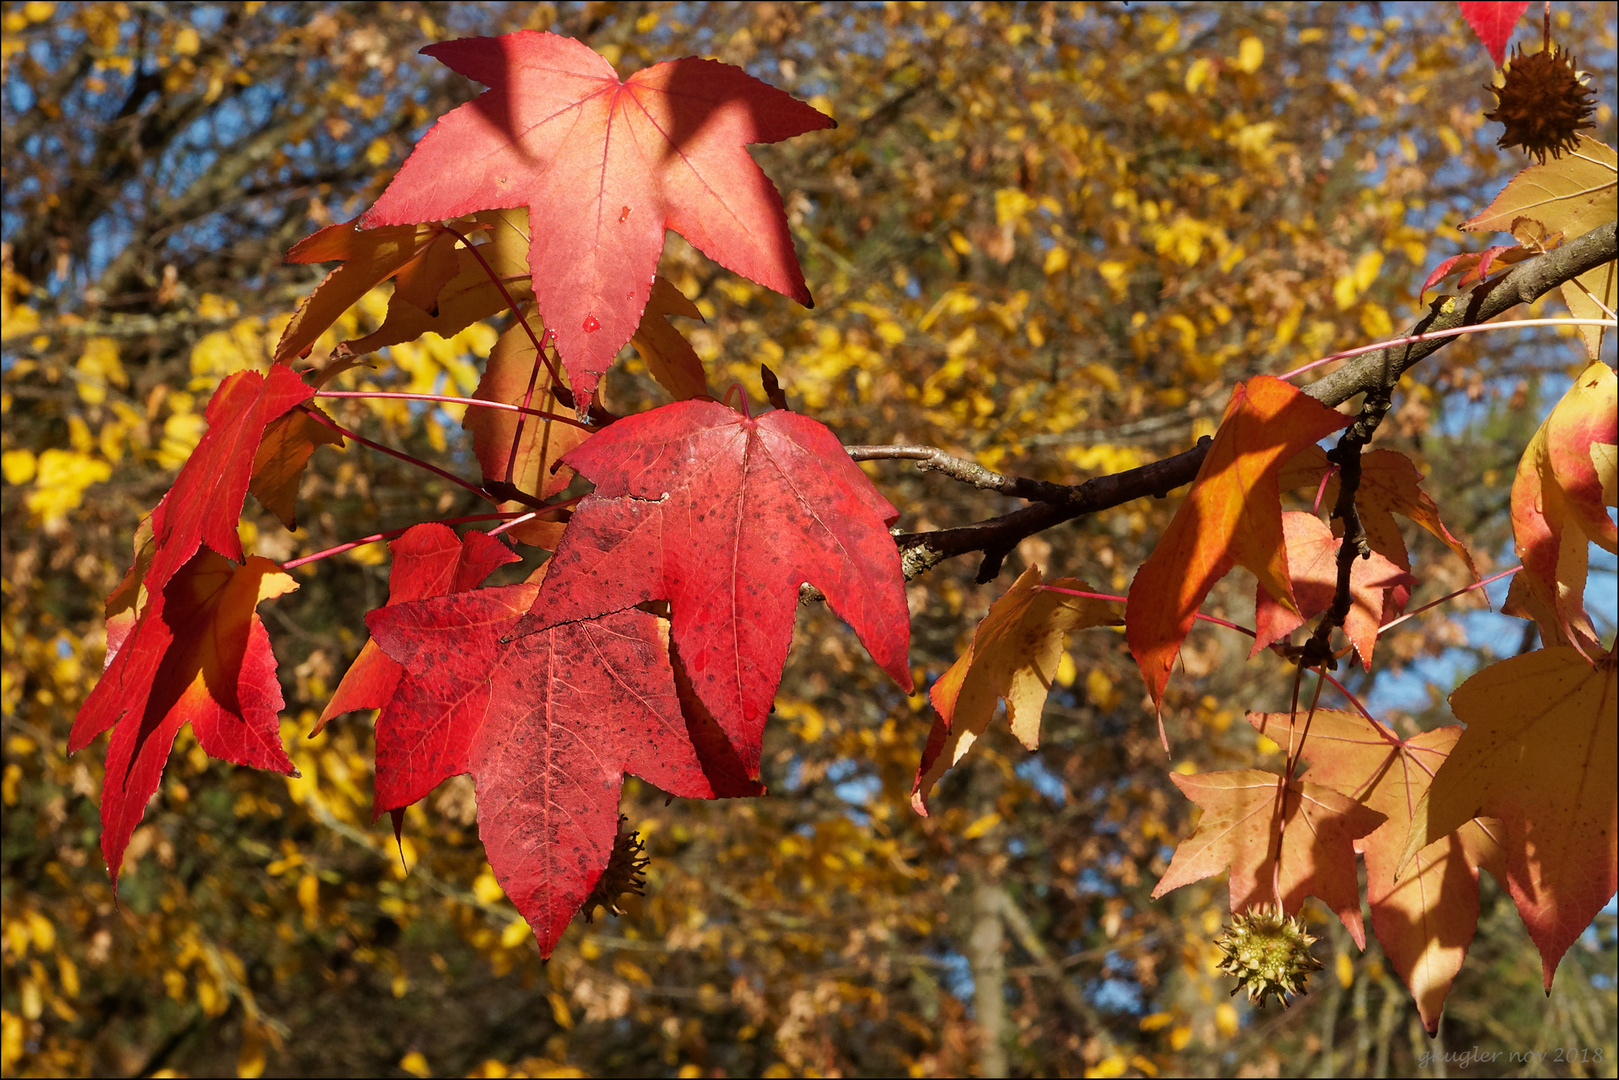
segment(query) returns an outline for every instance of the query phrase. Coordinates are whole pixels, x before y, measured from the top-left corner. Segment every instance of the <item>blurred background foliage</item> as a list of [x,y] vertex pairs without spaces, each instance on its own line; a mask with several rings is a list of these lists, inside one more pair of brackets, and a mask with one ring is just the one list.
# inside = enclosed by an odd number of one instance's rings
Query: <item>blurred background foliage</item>
[[[693,52],[739,64],[835,116],[838,129],[754,150],[781,190],[817,306],[810,312],[722,271],[671,234],[663,270],[705,317],[680,321],[720,390],[737,380],[757,396],[759,362],[847,443],[929,443],[1000,469],[1066,483],[1166,456],[1212,430],[1234,381],[1378,338],[1410,322],[1424,273],[1447,255],[1485,243],[1455,230],[1518,168],[1483,122],[1491,62],[1450,5],[1237,4],[59,3],[32,1],[3,9],[3,558],[4,860],[0,1061],[6,1074],[330,1075],[1372,1074],[1446,1070],[1430,1051],[1589,1049],[1600,1061],[1470,1065],[1483,1073],[1615,1074],[1615,939],[1611,907],[1565,959],[1549,1000],[1538,991],[1538,960],[1504,893],[1486,878],[1480,932],[1435,1042],[1382,959],[1311,908],[1327,968],[1292,1010],[1253,1012],[1213,969],[1227,891],[1221,879],[1148,900],[1191,814],[1165,772],[1270,762],[1241,712],[1286,706],[1288,668],[1221,631],[1195,631],[1164,708],[1174,752],[1166,762],[1120,633],[1078,633],[1046,713],[1044,746],[1028,755],[1000,731],[942,785],[925,820],[907,802],[930,714],[884,681],[847,630],[821,608],[804,609],[765,750],[766,799],[676,803],[632,780],[623,807],[652,855],[647,892],[622,918],[577,923],[545,964],[481,858],[471,782],[459,777],[409,812],[402,850],[370,819],[371,727],[361,714],[304,737],[364,638],[362,612],[387,598],[386,548],[373,544],[300,571],[301,591],[264,609],[288,699],[283,730],[302,779],[239,770],[209,760],[184,733],[133,844],[116,903],[97,852],[100,749],[68,760],[64,739],[105,652],[100,603],[129,565],[131,533],[199,438],[207,395],[228,372],[259,366],[321,269],[282,263],[293,241],[366,208],[431,120],[481,89],[415,53],[430,41],[531,27],[579,37],[627,72]],[[1444,513],[1489,570],[1510,555],[1506,494],[1520,449],[1581,352],[1574,340],[1527,332],[1462,338],[1407,379],[1378,441],[1416,456]],[[458,489],[356,445],[315,455],[294,534],[250,499],[242,527],[249,551],[281,559],[475,505]],[[1449,723],[1442,694],[1503,639],[1455,612],[1426,618],[1379,649],[1394,724]],[[1121,593],[1172,509],[1172,501],[1119,509],[1026,541],[1014,558]],[[976,565],[957,559],[910,585],[919,683],[943,672],[1010,577],[975,586]],[[343,376],[348,386],[470,393],[498,324],[393,349]],[[332,413],[373,438],[477,476],[456,410],[344,401]],[[1014,505],[893,461],[865,465],[913,531],[969,523]],[[1597,138],[1614,143],[1614,8],[1557,3],[1552,25],[1600,90]],[[1466,584],[1466,569],[1424,535],[1412,537],[1423,601]],[[605,395],[619,412],[657,404],[660,393],[628,350]],[[1241,576],[1210,607],[1242,622],[1251,609]],[[375,327],[386,298],[378,292],[347,315],[342,331]]]

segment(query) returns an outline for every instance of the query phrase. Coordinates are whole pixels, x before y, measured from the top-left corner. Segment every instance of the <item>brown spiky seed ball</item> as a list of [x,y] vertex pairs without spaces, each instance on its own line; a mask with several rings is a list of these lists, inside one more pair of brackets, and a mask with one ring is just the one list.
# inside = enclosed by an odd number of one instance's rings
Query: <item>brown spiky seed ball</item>
[[1563,152],[1576,150],[1581,130],[1595,126],[1588,120],[1594,111],[1595,91],[1580,84],[1572,56],[1552,46],[1541,52],[1525,56],[1520,47],[1515,50],[1500,87],[1487,87],[1498,98],[1496,111],[1485,114],[1487,119],[1503,123],[1505,130],[1498,142],[1500,148],[1520,147],[1544,164],[1548,152],[1557,160]]

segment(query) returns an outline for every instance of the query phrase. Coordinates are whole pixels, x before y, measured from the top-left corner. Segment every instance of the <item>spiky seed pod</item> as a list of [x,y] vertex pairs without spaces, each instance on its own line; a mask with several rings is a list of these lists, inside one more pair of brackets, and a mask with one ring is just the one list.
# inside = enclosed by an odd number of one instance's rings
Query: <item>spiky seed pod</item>
[[1579,131],[1594,126],[1589,119],[1594,111],[1595,91],[1579,83],[1573,56],[1552,45],[1537,53],[1525,56],[1520,45],[1516,48],[1500,87],[1485,87],[1498,97],[1496,111],[1484,114],[1486,119],[1502,123],[1505,129],[1497,145],[1503,149],[1519,146],[1544,164],[1548,151],[1554,159],[1577,148]]
[[1289,996],[1304,994],[1309,973],[1322,969],[1322,964],[1310,950],[1317,938],[1306,932],[1302,919],[1286,915],[1276,905],[1263,905],[1240,912],[1213,942],[1226,954],[1219,966],[1220,970],[1237,978],[1238,984],[1230,993],[1246,988],[1250,1000],[1263,1007],[1267,995],[1272,995],[1286,1008]]
[[[620,898],[627,894],[644,895],[644,871],[650,860],[644,853],[644,846],[637,833],[620,831],[616,837],[608,865],[585,901],[583,908],[586,921],[591,923],[597,906],[604,906],[615,915],[622,915],[626,912],[617,905]],[[619,819],[621,828],[627,820],[622,814]]]

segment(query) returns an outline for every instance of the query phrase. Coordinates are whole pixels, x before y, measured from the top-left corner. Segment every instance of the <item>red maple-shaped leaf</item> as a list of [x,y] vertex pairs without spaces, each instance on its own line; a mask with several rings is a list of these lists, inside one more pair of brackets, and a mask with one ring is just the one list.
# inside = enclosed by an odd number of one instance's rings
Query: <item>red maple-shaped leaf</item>
[[1528,7],[1528,0],[1460,0],[1458,5],[1464,18],[1485,46],[1497,67],[1503,63],[1506,47],[1514,25]]
[[1281,776],[1258,770],[1239,770],[1191,775],[1171,774],[1171,779],[1204,813],[1195,831],[1179,845],[1167,871],[1153,891],[1152,897],[1230,869],[1230,909],[1234,912],[1277,901],[1288,914],[1297,914],[1306,896],[1316,896],[1336,913],[1359,947],[1365,948],[1354,843],[1380,826],[1386,817],[1341,793],[1319,785],[1294,781],[1286,786],[1284,800]]
[[243,370],[223,380],[204,412],[209,427],[170,490],[137,532],[135,565],[108,602],[109,650],[106,671],[77,714],[69,738],[69,752],[77,752],[106,730],[113,729],[103,796],[103,850],[116,882],[124,847],[157,785],[175,734],[183,723],[191,722],[206,753],[238,763],[288,772],[293,768],[280,746],[276,716],[282,701],[267,637],[252,608],[260,600],[297,587],[268,560],[244,558],[236,528],[264,433],[271,423],[314,394],[312,389],[285,366],[274,365],[266,376]]
[[[1256,597],[1256,639],[1250,657],[1331,607],[1336,594],[1338,553],[1343,543],[1322,519],[1309,513],[1285,512],[1282,516],[1289,572],[1298,611],[1288,611],[1260,585]],[[1351,607],[1344,620],[1344,631],[1363,663],[1368,668],[1385,608],[1385,591],[1396,586],[1414,586],[1417,579],[1374,550],[1368,559],[1356,558],[1350,573]]]
[[743,148],[833,126],[830,118],[733,66],[695,58],[660,63],[621,80],[608,62],[579,41],[533,30],[496,37],[460,39],[421,50],[492,89],[441,118],[417,146],[363,222],[370,227],[451,219],[482,210],[528,206],[533,225],[529,259],[534,291],[545,326],[554,331],[576,395],[586,401],[623,344],[636,332],[668,227],[719,263],[805,304],[811,301],[794,253],[779,193]]
[[532,610],[515,632],[533,632],[659,599],[670,601],[673,639],[702,701],[726,733],[752,776],[757,776],[761,735],[788,651],[800,582],[818,587],[884,670],[909,691],[908,615],[897,548],[885,527],[898,514],[873,486],[826,427],[800,414],[776,410],[752,419],[714,401],[691,399],[618,421],[563,458],[597,487],[578,505]]
[[1463,729],[1457,726],[1442,727],[1404,739],[1359,713],[1318,709],[1312,717],[1283,713],[1248,713],[1248,721],[1269,738],[1286,747],[1306,737],[1301,753],[1309,764],[1308,778],[1354,798],[1388,818],[1379,828],[1355,841],[1355,849],[1363,854],[1367,869],[1367,895],[1374,931],[1389,961],[1410,990],[1429,1033],[1436,1032],[1443,1004],[1475,933],[1479,911],[1478,870],[1485,866],[1501,878],[1498,821],[1470,821],[1419,851],[1414,866],[1395,880],[1396,865],[1414,810]]
[[189,721],[202,749],[214,758],[295,775],[296,770],[281,745],[278,716],[283,700],[267,633],[254,610],[258,602],[298,588],[272,561],[254,555],[241,567],[209,551],[201,551],[179,569],[160,592],[151,592],[137,622],[131,610],[119,613],[117,638],[109,632],[110,663],[76,719],[69,741],[69,752],[77,752],[108,726],[112,726],[102,796],[102,849],[115,885],[126,846],[162,776],[163,768],[180,727]]
[[452,774],[471,773],[476,785],[480,834],[496,879],[535,931],[541,953],[548,956],[606,867],[618,829],[618,808],[623,775],[630,772],[677,796],[707,798],[717,793],[689,736],[656,618],[641,611],[623,611],[502,642],[537,594],[537,585],[520,583],[380,608],[366,618],[377,642],[405,670],[391,701],[377,722],[377,810],[407,807]]
[[1616,662],[1612,649],[1592,665],[1573,647],[1556,646],[1502,660],[1476,673],[1450,695],[1451,710],[1468,725],[1413,811],[1410,830],[1396,860],[1402,881],[1418,851],[1480,814],[1500,819],[1506,829],[1501,839],[1506,885],[1543,960],[1544,983],[1548,990],[1561,957],[1614,895],[1619,879],[1619,697],[1616,693]]
[[[460,538],[447,525],[427,523],[415,526],[390,543],[390,595],[385,607],[477,588],[498,567],[521,558],[499,541],[485,533],[473,531]],[[347,671],[310,735],[318,733],[330,719],[352,710],[384,708],[391,699],[403,668],[369,639]]]
[[1193,624],[1196,610],[1214,584],[1238,564],[1254,573],[1263,588],[1283,606],[1296,610],[1288,569],[1280,506],[1279,471],[1299,451],[1348,424],[1350,420],[1277,378],[1260,376],[1237,386],[1191,490],[1132,583],[1126,609],[1126,638],[1155,702],[1160,702],[1174,659]]

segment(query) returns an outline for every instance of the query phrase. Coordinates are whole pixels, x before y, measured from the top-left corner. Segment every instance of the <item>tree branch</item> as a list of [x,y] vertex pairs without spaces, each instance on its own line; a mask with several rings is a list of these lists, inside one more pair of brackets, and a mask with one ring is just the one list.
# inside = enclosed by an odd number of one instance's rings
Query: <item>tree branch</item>
[[[1003,560],[1021,540],[1064,522],[1150,496],[1161,497],[1196,478],[1211,440],[1205,436],[1195,447],[1153,463],[1070,486],[1004,477],[979,467],[929,447],[854,447],[862,461],[886,457],[920,460],[924,466],[982,487],[1042,502],[969,526],[896,536],[906,580],[913,579],[945,559],[981,550],[985,557],[976,579],[983,584],[998,575]],[[1436,299],[1410,333],[1428,333],[1487,322],[1519,304],[1528,304],[1558,286],[1619,257],[1619,236],[1612,221],[1561,247],[1521,263],[1502,276],[1479,284],[1463,296]],[[1394,386],[1408,369],[1448,344],[1454,337],[1413,342],[1356,357],[1303,391],[1326,405],[1337,406],[1358,395]],[[820,596],[806,588],[801,599]],[[1388,406],[1375,410],[1379,420]]]

